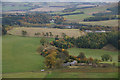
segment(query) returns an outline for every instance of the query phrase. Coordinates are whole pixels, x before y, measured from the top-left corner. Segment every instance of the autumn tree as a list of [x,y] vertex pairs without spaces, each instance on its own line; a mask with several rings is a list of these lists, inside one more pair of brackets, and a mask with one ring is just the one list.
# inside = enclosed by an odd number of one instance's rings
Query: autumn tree
[[51,53],[45,57],[45,63],[47,68],[55,68],[56,61],[56,57],[57,53],[55,51],[51,51]]
[[44,38],[41,38],[40,42],[43,46],[48,43],[47,39],[43,37]]

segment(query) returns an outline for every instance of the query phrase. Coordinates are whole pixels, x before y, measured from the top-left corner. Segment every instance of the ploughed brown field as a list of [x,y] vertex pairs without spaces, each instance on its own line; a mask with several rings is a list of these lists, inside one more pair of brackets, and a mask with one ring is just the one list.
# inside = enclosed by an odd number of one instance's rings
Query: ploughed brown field
[[[80,31],[79,29],[62,29],[48,28],[35,28],[29,27],[31,28],[21,27],[18,27],[14,28],[8,31],[8,34],[17,35],[21,36],[22,34],[22,30],[27,31],[27,35],[25,36],[36,37],[42,37],[43,35],[42,36],[43,32],[45,35],[47,31],[48,33],[51,32],[52,32],[54,38],[56,35],[59,35],[59,37],[62,37],[62,33],[64,33],[69,36],[71,37],[75,37],[75,38],[79,36],[85,35],[85,33]],[[40,33],[40,35],[35,35],[35,33]]]

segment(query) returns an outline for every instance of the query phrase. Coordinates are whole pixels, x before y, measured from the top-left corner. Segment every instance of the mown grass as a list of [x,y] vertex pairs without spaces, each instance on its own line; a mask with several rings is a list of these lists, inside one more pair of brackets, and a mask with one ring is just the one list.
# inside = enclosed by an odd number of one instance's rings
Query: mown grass
[[85,68],[73,69],[67,69],[53,70],[53,72],[52,73],[47,75],[46,78],[117,78],[118,77],[118,73],[117,70],[119,69],[115,68],[89,68],[83,67]]
[[108,54],[112,56],[113,62],[117,62],[118,60],[118,52],[116,52],[108,51],[100,49],[91,49],[77,48],[72,48],[68,49],[70,55],[78,56],[80,52],[84,52],[86,56],[87,57],[91,57],[99,59],[101,59],[101,56],[104,54]]
[[106,68],[96,68],[88,67],[84,67],[80,66],[82,67],[78,69],[71,69],[73,68],[69,69],[55,69],[51,71],[52,70],[41,72],[40,71],[34,72],[26,72],[12,73],[6,73],[2,75],[4,79],[5,78],[117,78],[118,76],[118,69],[114,67]]
[[47,72],[22,72],[18,73],[11,73],[3,74],[2,77],[5,78],[44,78],[47,74]]
[[117,78],[118,76],[118,74],[116,73],[106,73],[108,74],[104,73],[86,73],[74,72],[68,73],[70,72],[66,73],[53,73],[47,76],[47,78]]
[[[23,37],[17,36],[5,35],[7,36],[3,36],[2,45],[2,61],[3,73],[16,72],[34,71],[38,71],[42,69],[43,67],[44,69],[44,57],[40,56],[36,51],[37,48],[40,44],[40,38],[30,37]],[[52,38],[49,39],[50,41],[54,39]]]

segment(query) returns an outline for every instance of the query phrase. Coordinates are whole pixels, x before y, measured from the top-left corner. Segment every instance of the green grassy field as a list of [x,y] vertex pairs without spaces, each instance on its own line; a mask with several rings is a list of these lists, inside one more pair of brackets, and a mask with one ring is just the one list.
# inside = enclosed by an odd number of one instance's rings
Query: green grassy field
[[53,72],[52,73],[47,75],[46,78],[117,78],[118,77],[117,68],[94,68],[88,67],[90,68],[87,67],[83,67],[85,68],[73,69],[64,69],[60,70],[62,69],[58,70],[53,70]]
[[3,11],[16,10],[26,10],[32,8],[30,7],[18,6],[4,6],[3,9]]
[[106,73],[108,74],[104,73],[87,73],[77,72],[73,72],[61,73],[57,72],[59,73],[54,73],[53,71],[53,73],[47,76],[47,78],[117,78],[117,75],[119,74],[115,73]]
[[[44,57],[40,56],[36,51],[37,48],[40,44],[40,38],[29,37],[25,37],[15,36],[5,35],[7,36],[3,36],[2,49],[2,56],[3,66],[2,64],[3,69],[3,73],[16,72],[34,71],[38,71],[42,69],[43,67],[44,69]],[[53,40],[53,38],[49,39],[52,40]]]
[[72,15],[64,16],[66,19],[72,22],[79,22],[86,18],[91,17],[93,17],[91,15],[83,14],[79,14],[77,15]]
[[118,76],[118,69],[114,67],[106,68],[98,68],[86,67],[88,66],[84,67],[80,66],[82,67],[78,69],[55,69],[51,71],[51,70],[43,72],[38,71],[36,72],[26,72],[12,73],[7,73],[3,74],[3,77],[8,78],[117,78]]
[[45,77],[47,74],[47,72],[22,72],[18,73],[8,73],[1,75],[5,78],[45,78]]
[[118,52],[107,51],[100,49],[90,49],[76,48],[72,48],[68,49],[70,55],[78,56],[80,52],[84,52],[86,56],[87,57],[91,57],[99,59],[101,59],[101,55],[106,54],[108,54],[112,56],[113,60],[113,62],[117,62],[118,60]]

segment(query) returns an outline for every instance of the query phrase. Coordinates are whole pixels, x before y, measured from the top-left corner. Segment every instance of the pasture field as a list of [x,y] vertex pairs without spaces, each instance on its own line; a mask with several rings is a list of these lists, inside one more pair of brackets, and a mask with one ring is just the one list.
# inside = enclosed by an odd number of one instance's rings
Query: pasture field
[[[36,51],[37,47],[40,45],[40,38],[28,37],[23,37],[17,36],[5,35],[7,36],[3,36],[2,45],[2,54],[3,52],[2,56],[3,66],[2,64],[3,69],[3,73],[18,72],[22,72],[33,71],[42,70],[40,69],[44,68],[44,57],[40,56]],[[48,40],[52,41],[51,40],[53,41],[55,39],[51,38]]]
[[63,32],[64,33],[69,36],[71,37],[75,36],[73,37],[77,37],[85,34],[84,32],[80,32],[80,30],[78,29],[63,29],[49,28],[35,28],[29,27],[31,28],[21,27],[23,28],[19,27],[15,27],[17,28],[13,28],[12,30],[8,31],[9,34],[18,35],[23,35],[21,34],[22,30],[28,31],[26,32],[28,33],[27,36],[30,36],[35,37],[35,35],[34,34],[38,32],[41,33],[40,37],[43,36],[42,33],[51,32],[52,32],[53,36],[53,37],[57,35],[59,35],[59,37],[63,37],[61,36]]
[[32,8],[30,7],[26,6],[28,7],[22,6],[14,6],[16,7],[10,6],[4,6],[2,7],[3,11],[4,11],[17,10],[26,10]]
[[[60,72],[56,73],[52,73],[50,76],[49,74],[47,78],[116,78],[118,77],[118,73],[117,72],[113,73],[106,73],[108,74],[104,73],[91,73],[93,72],[89,73],[85,73],[77,72],[73,72],[69,73],[71,72],[63,73],[58,73]],[[98,80],[99,79],[97,79],[97,80]]]
[[91,73],[93,72],[89,73],[84,73],[78,72],[74,72],[68,73],[70,72],[65,73],[61,73],[57,72],[59,73],[52,73],[50,76],[49,74],[47,78],[117,78],[118,77],[118,73],[114,72],[116,73],[106,73],[108,74],[104,73]]
[[111,26],[115,27],[118,26],[118,20],[107,20],[105,21],[96,21],[84,22],[80,22],[78,23],[82,24],[95,25],[107,26]]
[[76,15],[72,15],[64,16],[64,18],[65,18],[70,22],[79,22],[85,19],[85,18],[92,17],[92,15],[82,14],[78,14]]
[[117,73],[118,69],[116,68],[111,67],[109,68],[96,68],[86,67],[88,66],[84,67],[81,66],[79,69],[72,69],[74,68],[68,69],[56,69],[51,71],[49,70],[50,71],[46,70],[45,72],[36,71],[38,72],[26,72],[12,73],[7,73],[3,74],[3,77],[6,78],[117,78],[118,76],[118,71]]
[[88,57],[98,58],[96,59],[101,59],[101,56],[104,54],[108,54],[112,56],[113,62],[117,62],[118,60],[118,52],[116,51],[117,52],[108,51],[101,49],[91,49],[77,48],[71,48],[69,49],[68,50],[70,55],[78,56],[80,52],[84,52],[86,56],[86,57],[90,58]]

